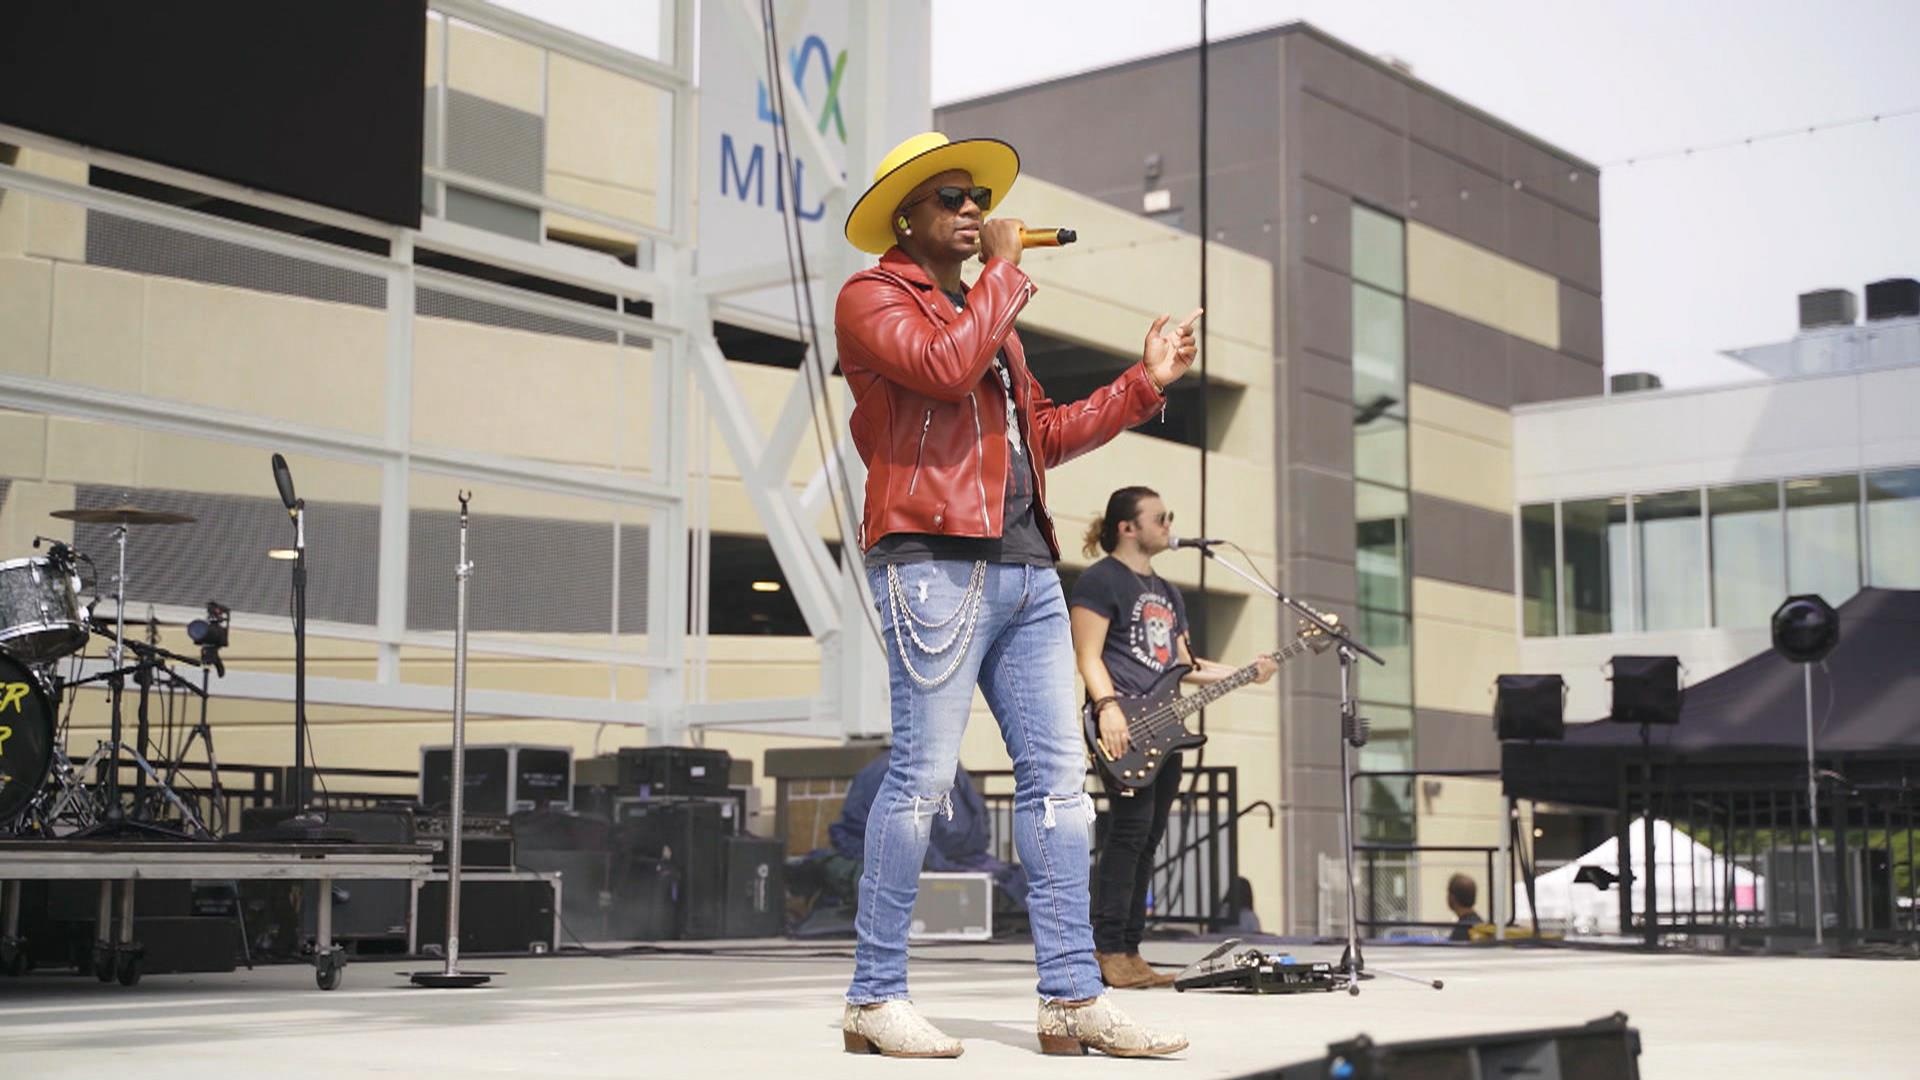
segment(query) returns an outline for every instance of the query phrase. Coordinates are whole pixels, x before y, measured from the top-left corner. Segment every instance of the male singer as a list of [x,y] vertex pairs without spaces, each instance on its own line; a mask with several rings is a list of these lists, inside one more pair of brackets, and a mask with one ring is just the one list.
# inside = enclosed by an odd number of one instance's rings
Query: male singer
[[[954,1057],[963,1047],[923,1018],[907,999],[907,933],[932,815],[944,812],[975,685],[981,688],[1002,732],[1016,775],[1015,842],[1030,881],[1029,908],[1039,979],[1038,1040],[1046,1053],[1146,1056],[1178,1052],[1187,1039],[1143,1029],[1109,1002],[1094,958],[1089,909],[1090,799],[1084,794],[1085,752],[1076,723],[1069,619],[1056,570],[1059,548],[1045,503],[1045,470],[1094,449],[1165,408],[1164,388],[1193,364],[1196,311],[1170,332],[1164,315],[1148,329],[1141,362],[1082,402],[1056,406],[1030,372],[1013,323],[1036,289],[1021,270],[1022,222],[986,216],[1018,176],[1019,155],[1005,142],[925,133],[908,139],[886,155],[844,227],[851,244],[882,259],[850,279],[839,293],[835,319],[841,365],[856,399],[850,431],[868,471],[859,540],[883,625],[893,707],[889,769],[870,814],[859,897],[855,970],[842,1023],[846,1050],[906,1057]],[[961,266],[978,255],[985,265],[969,288]]]

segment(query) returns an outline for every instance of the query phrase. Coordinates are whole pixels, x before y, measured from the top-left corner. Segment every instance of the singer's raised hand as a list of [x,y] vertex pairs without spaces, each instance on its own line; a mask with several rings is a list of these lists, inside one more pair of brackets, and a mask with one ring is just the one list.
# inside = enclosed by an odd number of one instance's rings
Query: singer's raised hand
[[1143,363],[1148,374],[1162,390],[1183,376],[1195,361],[1197,353],[1193,327],[1203,313],[1203,309],[1197,308],[1172,330],[1167,327],[1170,317],[1163,315],[1153,323],[1148,332],[1143,352]]
[[1025,223],[1019,219],[1005,218],[993,218],[984,222],[981,227],[981,239],[980,258],[983,264],[995,257],[1002,258],[1015,265],[1019,264],[1023,248],[1021,235]]

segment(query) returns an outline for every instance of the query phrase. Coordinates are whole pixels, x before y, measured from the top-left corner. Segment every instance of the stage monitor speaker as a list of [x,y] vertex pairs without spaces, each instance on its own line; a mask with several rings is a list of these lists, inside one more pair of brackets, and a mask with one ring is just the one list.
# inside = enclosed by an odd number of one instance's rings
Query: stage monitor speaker
[[1532,740],[1561,740],[1564,736],[1565,681],[1558,674],[1503,674],[1496,678],[1495,729],[1500,741]]
[[1611,661],[1612,701],[1611,719],[1616,722],[1632,724],[1670,725],[1679,723],[1682,698],[1678,658],[1673,656],[1614,656]]
[[1873,321],[1920,316],[1920,281],[1910,278],[1890,278],[1868,284],[1865,289],[1867,320]]
[[1628,1025],[1626,1014],[1617,1013],[1581,1026],[1379,1044],[1365,1036],[1329,1045],[1325,1057],[1242,1077],[1247,1080],[1461,1080],[1483,1077],[1528,1077],[1537,1080],[1638,1080],[1639,1032]]

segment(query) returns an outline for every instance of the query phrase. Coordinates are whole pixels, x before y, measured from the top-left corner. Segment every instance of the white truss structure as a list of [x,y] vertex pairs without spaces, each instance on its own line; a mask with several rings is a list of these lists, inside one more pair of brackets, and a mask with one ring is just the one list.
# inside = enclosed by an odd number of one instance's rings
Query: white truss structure
[[[0,192],[15,191],[382,279],[385,284],[385,423],[377,437],[51,379],[0,373],[0,407],[206,438],[262,450],[294,451],[378,468],[380,478],[379,595],[374,625],[309,623],[312,635],[373,643],[380,657],[376,679],[309,678],[306,695],[312,704],[436,711],[447,708],[446,689],[401,681],[402,648],[451,649],[451,636],[407,627],[410,477],[419,472],[530,489],[646,511],[650,527],[646,648],[600,648],[502,638],[474,646],[494,655],[588,662],[648,672],[646,701],[621,701],[611,687],[605,698],[475,688],[468,692],[471,713],[648,727],[651,742],[682,742],[694,730],[729,725],[828,737],[886,730],[886,667],[866,616],[872,610],[857,557],[837,566],[815,526],[830,485],[839,483],[830,459],[798,493],[786,478],[817,411],[803,372],[771,430],[761,431],[713,335],[714,309],[732,295],[790,281],[785,261],[713,281],[694,277],[692,202],[695,184],[695,0],[663,3],[661,41],[670,43],[670,63],[637,56],[480,0],[430,0],[433,13],[643,82],[671,100],[671,166],[660,171],[660,204],[671,208],[665,223],[629,220],[516,189],[513,200],[642,236],[654,255],[635,269],[576,248],[521,241],[431,216],[412,230],[0,125],[0,141],[385,239],[389,255],[369,254],[1,165]],[[619,473],[421,444],[412,433],[415,299],[419,286],[611,331],[617,343],[652,342],[648,474]],[[692,597],[695,627],[705,627],[706,589],[689,571],[703,568],[707,502],[692,477],[694,441],[711,423],[722,435],[822,656],[820,689],[814,697],[708,701],[703,686],[690,685],[690,653],[703,654],[681,618]],[[857,177],[885,151],[868,119],[886,91],[887,0],[851,0],[856,44],[870,58],[847,77],[848,158]],[[414,246],[654,305],[652,318],[554,300],[416,264]],[[843,220],[850,198],[789,77],[786,89],[799,153],[816,177],[833,178],[827,220]],[[845,244],[810,254],[816,307],[828,321],[818,344],[828,371],[835,362],[831,324],[834,288],[862,262]],[[751,0],[705,0],[726,6],[745,63],[764,64],[758,5]],[[291,701],[291,677],[236,670],[218,688],[222,696]],[[488,194],[497,184],[446,166],[443,92],[440,160],[427,161],[426,179]],[[843,431],[851,403],[835,380],[836,441],[857,501],[864,475]],[[236,628],[285,632],[284,620],[236,614]],[[197,612],[161,606],[160,617],[185,620]]]

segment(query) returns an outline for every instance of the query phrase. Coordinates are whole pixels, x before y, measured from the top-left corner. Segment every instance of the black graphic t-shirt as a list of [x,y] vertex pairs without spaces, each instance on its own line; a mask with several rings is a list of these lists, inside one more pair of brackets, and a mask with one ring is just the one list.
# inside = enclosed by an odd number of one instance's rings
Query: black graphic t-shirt
[[1110,619],[1102,657],[1117,692],[1135,697],[1147,693],[1159,678],[1179,661],[1177,642],[1189,630],[1181,591],[1155,574],[1140,575],[1111,555],[1090,566],[1076,582],[1069,603]]

